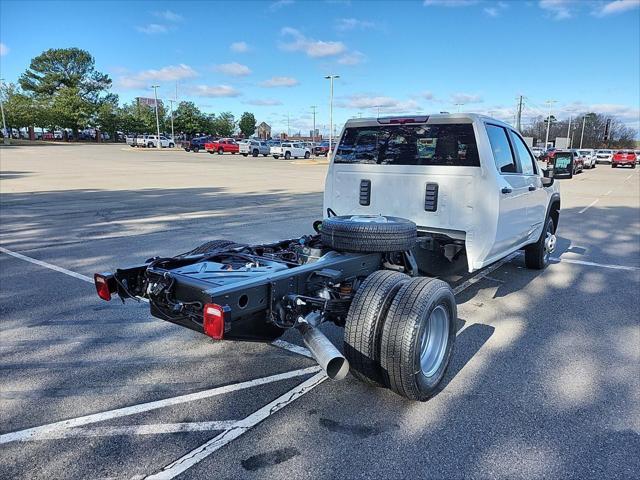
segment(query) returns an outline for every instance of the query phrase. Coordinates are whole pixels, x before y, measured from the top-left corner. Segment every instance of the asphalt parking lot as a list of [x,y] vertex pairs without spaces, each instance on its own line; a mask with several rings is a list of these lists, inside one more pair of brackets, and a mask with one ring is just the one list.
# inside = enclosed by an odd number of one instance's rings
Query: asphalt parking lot
[[[640,467],[640,169],[613,169],[603,164],[563,182],[557,258],[544,272],[527,270],[519,255],[474,275],[455,279],[460,327],[453,360],[441,392],[426,403],[411,403],[386,390],[366,387],[350,376],[342,382],[327,381],[314,362],[294,347],[302,342],[292,334],[279,345],[220,342],[151,317],[146,304],[103,302],[96,297],[91,274],[155,256],[180,253],[213,238],[229,238],[249,244],[309,233],[312,221],[321,216],[324,162],[138,150],[112,145],[15,146],[1,149],[0,303],[1,320],[0,407],[0,478],[447,478],[638,478]],[[325,332],[340,346],[341,330],[329,327]]]

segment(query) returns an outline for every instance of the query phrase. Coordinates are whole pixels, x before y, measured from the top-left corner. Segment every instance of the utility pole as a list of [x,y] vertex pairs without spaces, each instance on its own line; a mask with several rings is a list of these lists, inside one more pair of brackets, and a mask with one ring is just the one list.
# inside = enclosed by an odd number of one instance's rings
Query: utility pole
[[333,87],[334,79],[340,78],[339,75],[329,75],[324,78],[330,80],[330,94],[329,111],[330,115],[329,136],[329,145],[328,158],[330,158],[332,153],[332,148],[333,126]]
[[456,103],[454,104],[457,108],[457,113],[460,113],[460,107],[464,105],[464,103]]
[[156,145],[158,149],[161,149],[160,131],[159,124],[158,102],[157,93],[157,88],[159,88],[159,85],[153,85],[150,87],[154,89],[155,107],[156,118],[157,130],[157,140]]
[[312,109],[313,119],[312,141],[314,143],[315,143],[315,139],[316,123],[316,112],[317,106],[313,105],[310,108]]
[[567,137],[568,143],[569,141],[568,148],[571,148],[571,131],[572,115],[570,115],[568,126]]
[[523,101],[523,97],[521,94],[519,98],[516,121],[516,128],[520,133],[521,131],[521,121],[522,113]]
[[6,124],[5,116],[4,111],[2,100],[2,89],[4,81],[4,79],[0,79],[0,110],[2,118],[3,128],[3,142],[5,145],[9,145],[10,143],[8,136],[8,132]]
[[581,131],[580,144],[579,148],[582,149],[583,145],[583,140],[585,127],[586,119],[586,115],[584,115],[583,118],[582,129]]
[[287,140],[290,136],[290,116],[288,112],[287,115]]
[[175,102],[175,100],[173,100],[169,99],[170,106],[171,112],[171,138],[174,145],[175,147],[174,127],[174,120],[173,109],[173,105]]
[[547,126],[545,144],[545,149],[549,148],[548,147],[549,136],[550,130],[550,125],[551,119],[550,121],[552,104],[557,102],[553,100],[547,100],[546,102],[549,106],[549,108],[547,120]]

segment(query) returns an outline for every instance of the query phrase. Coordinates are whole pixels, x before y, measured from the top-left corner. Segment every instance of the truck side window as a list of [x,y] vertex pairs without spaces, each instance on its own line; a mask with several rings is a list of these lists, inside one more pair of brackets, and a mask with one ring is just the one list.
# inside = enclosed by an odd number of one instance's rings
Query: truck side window
[[526,145],[520,137],[514,132],[510,130],[511,140],[518,157],[522,171],[523,175],[534,175],[536,171],[534,163],[535,161],[533,157],[530,153]]
[[486,127],[487,132],[490,142],[495,162],[498,169],[501,173],[516,173],[518,172],[516,163],[506,131],[504,128],[498,126],[487,124]]

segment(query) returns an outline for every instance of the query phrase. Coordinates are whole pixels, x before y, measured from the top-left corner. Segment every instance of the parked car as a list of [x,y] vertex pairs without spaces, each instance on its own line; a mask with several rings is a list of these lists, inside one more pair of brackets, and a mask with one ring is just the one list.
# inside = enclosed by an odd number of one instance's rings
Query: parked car
[[205,143],[205,149],[208,153],[212,154],[217,152],[218,154],[229,153],[235,154],[239,152],[239,146],[237,142],[232,138],[224,138],[212,141]]
[[[93,275],[98,296],[108,301],[116,294],[122,299],[141,297],[148,300],[152,316],[209,336],[216,341],[226,340],[271,342],[287,332],[298,332],[312,355],[331,379],[344,379],[350,368],[355,378],[367,384],[385,386],[409,400],[426,401],[436,393],[447,372],[458,330],[457,305],[451,285],[429,274],[434,262],[450,262],[458,256],[465,259],[471,273],[524,249],[524,264],[531,269],[545,269],[555,248],[560,209],[560,191],[553,177],[543,177],[526,143],[516,130],[500,121],[471,113],[403,118],[355,119],[347,122],[326,176],[322,221],[314,222],[315,234],[244,246],[229,240],[213,240],[176,257],[155,256],[140,264]],[[344,354],[317,328],[325,321],[344,327]]]
[[126,144],[132,147],[136,147],[137,145],[137,136],[135,135],[128,134],[127,136],[126,134],[125,140]]
[[313,153],[317,156],[326,156],[328,155],[329,147],[329,142],[327,141],[323,141],[314,147]]
[[596,160],[595,151],[592,149],[579,149],[575,151],[577,151],[579,156],[582,158],[584,168],[592,169],[596,167]]
[[271,154],[276,160],[281,156],[288,160],[290,157],[296,158],[310,158],[311,154],[310,150],[301,143],[294,143],[284,142],[279,146],[273,146],[269,149]]
[[195,137],[190,140],[186,140],[181,143],[181,146],[185,151],[197,153],[201,150],[205,150],[205,144],[214,141],[213,137],[206,136],[201,137]]
[[571,178],[578,173],[583,172],[584,166],[581,156],[575,150],[565,149],[563,150],[555,150],[552,158],[550,159],[549,164],[553,171],[555,176],[565,176]]
[[635,170],[637,160],[637,156],[635,152],[631,150],[619,150],[614,153],[612,157],[611,167],[615,168],[619,166],[629,166]]
[[606,164],[610,164],[613,156],[613,151],[608,149],[600,149],[596,151],[596,161],[597,163]]
[[176,145],[171,139],[161,134],[158,141],[158,135],[139,135],[136,139],[136,146],[141,147],[152,148],[156,148],[159,142],[161,148],[172,148]]
[[536,158],[536,159],[540,159],[544,154],[545,150],[541,147],[531,147],[531,151]]
[[248,140],[239,143],[239,153],[246,157],[250,154],[254,157],[257,157],[260,153],[265,157],[270,154],[270,148],[266,142],[257,140]]
[[637,157],[636,163],[640,163],[640,150],[634,150],[635,155],[636,153],[636,159]]

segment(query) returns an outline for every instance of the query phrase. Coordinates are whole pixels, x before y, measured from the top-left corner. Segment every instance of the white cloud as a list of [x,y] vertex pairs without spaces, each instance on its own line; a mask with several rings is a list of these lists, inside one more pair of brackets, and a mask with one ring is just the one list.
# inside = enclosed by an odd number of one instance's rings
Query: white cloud
[[431,6],[452,7],[462,7],[471,6],[479,3],[479,0],[424,0],[423,4],[426,6]]
[[272,77],[271,79],[261,82],[260,86],[268,88],[281,87],[291,87],[295,86],[299,84],[298,80],[292,77],[279,76],[277,77]]
[[294,3],[294,0],[278,0],[274,2],[273,2],[269,5],[269,9],[273,11],[279,10],[281,8],[290,5]]
[[159,11],[153,12],[154,16],[170,22],[181,22],[185,19],[184,18],[183,16],[174,12],[170,10],[165,10],[163,11]]
[[403,101],[391,97],[360,94],[348,96],[345,100],[337,102],[338,107],[362,110],[370,110],[377,111],[378,109],[382,112],[388,113],[407,112],[420,110],[418,103],[414,100],[409,100]]
[[214,69],[219,72],[229,76],[246,76],[252,73],[248,66],[234,62],[232,63],[215,65]]
[[204,97],[236,97],[242,94],[237,90],[231,86],[227,85],[217,85],[213,86],[205,85],[197,85],[188,88],[188,91],[195,96]]
[[147,34],[157,34],[166,33],[170,30],[166,25],[160,24],[153,23],[143,26],[138,26],[137,29],[140,32]]
[[252,99],[254,100],[249,100],[244,103],[257,106],[276,106],[281,105],[284,103],[282,101],[274,99]]
[[456,93],[451,95],[451,102],[454,104],[482,103],[484,101],[480,95],[472,94],[460,93]]
[[627,11],[640,7],[640,0],[615,0],[609,2],[605,4],[600,5],[598,9],[594,11],[594,15],[599,16],[604,16],[621,13]]
[[335,28],[340,31],[346,31],[360,29],[368,29],[373,28],[377,25],[374,22],[366,20],[362,20],[354,18],[339,18],[336,23]]
[[317,58],[338,55],[346,51],[346,47],[342,42],[336,41],[324,41],[311,39],[306,37],[299,31],[289,27],[282,28],[281,34],[288,37],[289,41],[285,43],[280,43],[280,48],[287,51],[298,51],[303,52],[310,57]]
[[239,41],[241,42],[235,42],[230,45],[230,50],[236,53],[245,53],[249,51],[250,49],[247,43],[243,41]]
[[337,63],[344,65],[356,65],[361,63],[366,60],[366,56],[357,50],[353,52],[347,53],[343,55],[338,59]]
[[4,43],[0,43],[0,56],[4,56],[8,54],[10,50]]
[[167,82],[196,77],[198,73],[188,65],[182,64],[174,66],[167,66],[157,70],[151,69],[138,72],[131,75],[121,75],[116,81],[116,86],[125,89],[133,89],[148,88],[151,81],[163,81]]
[[572,13],[571,8],[574,0],[539,0],[539,7],[552,13],[554,20],[560,20],[567,19],[572,17]]

